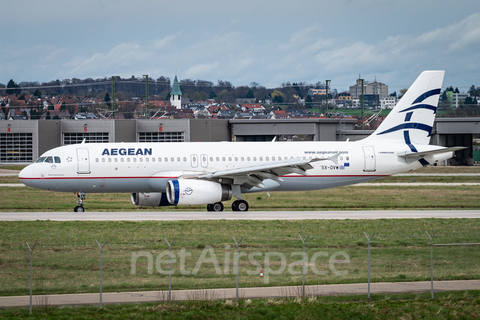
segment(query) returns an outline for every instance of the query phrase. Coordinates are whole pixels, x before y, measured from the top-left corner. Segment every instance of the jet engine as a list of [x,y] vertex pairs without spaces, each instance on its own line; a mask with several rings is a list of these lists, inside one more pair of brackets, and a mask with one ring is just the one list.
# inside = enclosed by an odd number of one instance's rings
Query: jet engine
[[175,179],[167,181],[166,190],[166,195],[169,203],[175,205],[193,205],[212,204],[218,202],[230,200],[232,196],[232,189],[230,185],[221,184],[216,182],[192,179]]
[[171,205],[168,201],[165,193],[131,193],[131,199],[133,204],[137,206],[169,206]]

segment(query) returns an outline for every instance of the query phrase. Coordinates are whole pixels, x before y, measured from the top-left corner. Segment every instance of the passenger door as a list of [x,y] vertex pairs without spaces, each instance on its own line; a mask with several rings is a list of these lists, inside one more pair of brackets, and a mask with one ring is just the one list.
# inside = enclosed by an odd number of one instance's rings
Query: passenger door
[[89,174],[90,172],[89,151],[87,148],[80,148],[76,150],[77,152],[77,173],[82,174]]

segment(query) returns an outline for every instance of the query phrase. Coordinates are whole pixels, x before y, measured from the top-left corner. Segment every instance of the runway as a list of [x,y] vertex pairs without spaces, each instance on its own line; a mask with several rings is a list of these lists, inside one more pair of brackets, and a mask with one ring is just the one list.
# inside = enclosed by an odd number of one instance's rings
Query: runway
[[171,221],[212,220],[299,220],[314,219],[318,220],[335,219],[401,219],[406,218],[410,219],[427,218],[480,218],[480,210],[395,210],[391,211],[387,210],[378,210],[374,211],[250,211],[241,213],[232,211],[218,212],[197,211],[199,212],[187,211],[157,212],[153,211],[121,212],[85,212],[81,213],[71,212],[0,212],[0,221],[31,221],[40,220],[63,221],[144,221],[148,220]]

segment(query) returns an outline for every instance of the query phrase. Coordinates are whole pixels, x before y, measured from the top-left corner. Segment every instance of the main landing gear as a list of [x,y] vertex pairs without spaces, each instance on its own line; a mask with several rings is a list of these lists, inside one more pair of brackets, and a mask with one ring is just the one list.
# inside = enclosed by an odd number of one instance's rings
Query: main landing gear
[[232,203],[232,210],[235,211],[248,211],[249,207],[248,202],[244,200],[237,200]]
[[[249,207],[248,203],[244,200],[237,200],[232,203],[232,210],[235,211],[244,211],[242,212],[248,211]],[[224,206],[222,202],[218,202],[216,203],[207,205],[207,211],[211,211],[220,212],[224,210]]]
[[77,192],[79,193],[76,193],[78,199],[77,201],[78,207],[77,205],[74,209],[74,212],[85,212],[85,210],[83,206],[83,203],[86,197],[86,193],[82,192]]

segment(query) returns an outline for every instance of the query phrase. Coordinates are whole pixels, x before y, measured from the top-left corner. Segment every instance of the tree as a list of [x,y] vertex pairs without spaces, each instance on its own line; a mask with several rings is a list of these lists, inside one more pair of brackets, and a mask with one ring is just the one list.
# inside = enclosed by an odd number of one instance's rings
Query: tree
[[465,105],[476,105],[477,103],[476,99],[471,97],[467,97],[464,102]]
[[34,92],[33,96],[34,94],[34,96],[39,98],[40,96],[41,98],[41,91],[38,89],[37,88]]
[[395,90],[394,92],[393,92],[390,94],[388,95],[392,97],[397,97],[397,94]]
[[255,98],[254,91],[251,89],[250,89],[247,91],[246,98]]
[[212,90],[209,95],[209,99],[215,99],[217,97],[216,93]]
[[108,107],[109,108],[111,108],[112,102],[109,94],[108,91],[105,95],[104,100]]
[[476,96],[478,96],[478,92],[476,87],[473,85],[472,85],[469,90],[468,92],[471,97]]
[[15,95],[19,94],[21,90],[16,88],[20,88],[20,87],[17,83],[16,85],[15,81],[12,79],[11,78],[7,85],[7,88],[6,93],[10,95]]
[[195,92],[193,97],[195,101],[206,100],[207,98],[207,96],[205,92]]
[[279,103],[283,103],[285,99],[285,97],[280,91],[276,90],[274,90],[271,95],[273,102],[279,104]]
[[305,99],[305,104],[307,108],[312,108],[312,103],[313,101],[311,96],[309,95],[307,95]]
[[228,103],[230,96],[229,92],[225,89],[221,91],[218,95],[216,99],[216,100],[220,102],[227,101]]

